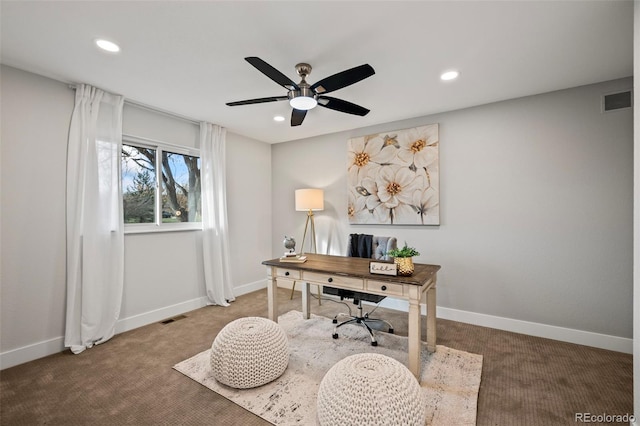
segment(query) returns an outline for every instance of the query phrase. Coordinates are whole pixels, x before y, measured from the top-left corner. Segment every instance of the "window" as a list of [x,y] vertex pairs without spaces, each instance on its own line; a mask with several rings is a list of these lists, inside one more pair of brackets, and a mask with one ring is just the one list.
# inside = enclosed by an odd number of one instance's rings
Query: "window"
[[196,150],[164,144],[131,137],[124,137],[122,152],[122,184],[124,221],[127,231],[141,231],[181,229],[201,229],[201,185],[200,174],[201,164],[199,154]]
[[137,223],[156,223],[155,211],[156,203],[156,170],[155,166],[156,150],[151,148],[146,148],[123,144],[122,153],[122,179],[124,222],[126,224]]

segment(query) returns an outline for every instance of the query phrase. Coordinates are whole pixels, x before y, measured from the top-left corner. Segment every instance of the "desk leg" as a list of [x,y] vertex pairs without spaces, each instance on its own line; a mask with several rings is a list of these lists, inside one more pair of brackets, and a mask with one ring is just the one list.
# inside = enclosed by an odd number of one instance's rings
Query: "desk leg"
[[432,287],[427,291],[427,350],[432,353],[436,351],[436,287],[435,282]]
[[275,268],[272,268],[267,284],[268,300],[268,318],[275,322],[278,322],[278,309],[277,290],[277,286],[276,273]]
[[411,291],[416,293],[412,294],[409,300],[408,327],[408,359],[409,363],[408,368],[419,381],[420,378],[420,371],[421,365],[420,361],[421,343],[421,326],[420,303],[421,295],[417,287]]
[[302,305],[303,319],[309,319],[310,317],[310,286],[308,282],[303,281],[302,292]]

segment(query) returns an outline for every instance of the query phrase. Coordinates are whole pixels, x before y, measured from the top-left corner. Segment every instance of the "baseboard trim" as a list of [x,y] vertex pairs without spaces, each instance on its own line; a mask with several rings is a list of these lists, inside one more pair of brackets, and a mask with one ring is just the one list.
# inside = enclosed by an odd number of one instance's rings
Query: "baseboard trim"
[[[183,302],[117,320],[115,332],[117,334],[129,331],[150,324],[206,306],[208,301],[206,297],[199,297]],[[60,336],[44,341],[0,353],[0,370],[8,368],[54,354],[65,350],[64,341],[64,336]],[[249,283],[234,288],[234,294],[238,296],[262,289],[266,287],[266,280],[260,280]]]
[[[633,353],[633,339],[549,325],[496,316],[442,307],[437,307],[436,312],[438,318],[461,322],[476,325],[560,341],[594,347],[631,354]],[[404,300],[387,298],[379,306],[402,311],[408,311],[408,302]],[[422,306],[422,314],[426,313],[425,306]]]
[[64,344],[64,336],[58,337],[0,353],[0,371],[23,363],[41,358],[49,355],[61,352],[65,349]]
[[[490,315],[437,306],[436,317],[444,319],[508,331],[523,334],[571,343],[631,354],[633,353],[633,339],[596,333],[592,332],[549,325]],[[408,312],[409,301],[388,297],[380,303],[381,307]],[[422,305],[422,314],[426,315],[426,307]],[[282,287],[291,288],[291,285],[283,285]],[[295,289],[300,290],[301,286]]]
[[[633,353],[633,339],[626,338],[542,324],[448,308],[442,307],[437,307],[437,314],[439,318],[540,337],[631,354]],[[203,307],[207,305],[207,297],[201,297],[119,320],[116,324],[116,334],[131,330]],[[64,337],[60,336],[40,342],[0,353],[0,370],[64,351]],[[266,288],[266,280],[257,280],[234,288],[234,294],[238,296]],[[381,303],[381,307],[408,312],[408,302],[400,299],[387,298]],[[426,314],[424,305],[421,313]]]
[[150,324],[203,307],[207,305],[207,297],[200,297],[194,299],[150,311],[129,317],[117,320],[115,332],[118,334],[138,328]]
[[263,279],[256,281],[235,287],[234,288],[234,295],[239,296],[246,294],[259,290],[266,288],[267,283],[266,279]]
[[[128,331],[190,311],[206,306],[207,301],[206,297],[201,297],[144,313],[121,319],[117,321],[115,329],[116,334]],[[8,368],[64,351],[66,349],[64,345],[64,335],[47,340],[0,353],[0,370]]]

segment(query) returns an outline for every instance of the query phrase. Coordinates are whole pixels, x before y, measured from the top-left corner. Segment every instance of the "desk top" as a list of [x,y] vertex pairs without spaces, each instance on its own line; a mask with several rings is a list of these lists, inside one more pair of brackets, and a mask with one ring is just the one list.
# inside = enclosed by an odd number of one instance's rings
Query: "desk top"
[[422,285],[431,279],[441,267],[438,265],[433,265],[414,263],[414,273],[410,276],[394,276],[374,274],[369,273],[369,264],[373,259],[304,253],[307,258],[305,263],[281,262],[279,258],[263,261],[262,264],[268,266],[272,266],[295,270],[334,274],[380,281],[385,281],[406,284]]

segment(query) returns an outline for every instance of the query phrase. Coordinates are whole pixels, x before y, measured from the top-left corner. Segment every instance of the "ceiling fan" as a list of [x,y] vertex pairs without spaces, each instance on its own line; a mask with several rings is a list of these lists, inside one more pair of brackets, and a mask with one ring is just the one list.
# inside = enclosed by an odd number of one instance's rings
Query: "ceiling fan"
[[301,78],[301,82],[297,84],[282,73],[258,57],[246,57],[245,60],[276,83],[288,90],[287,95],[253,99],[225,103],[229,106],[245,105],[286,100],[288,99],[290,104],[293,108],[291,119],[291,126],[297,126],[301,125],[308,111],[318,105],[341,112],[362,116],[366,115],[370,111],[363,107],[347,101],[324,95],[328,93],[349,86],[375,74],[374,70],[368,63],[338,73],[323,79],[311,85],[306,82],[305,78],[310,74],[312,67],[306,63],[299,63],[295,67]]

